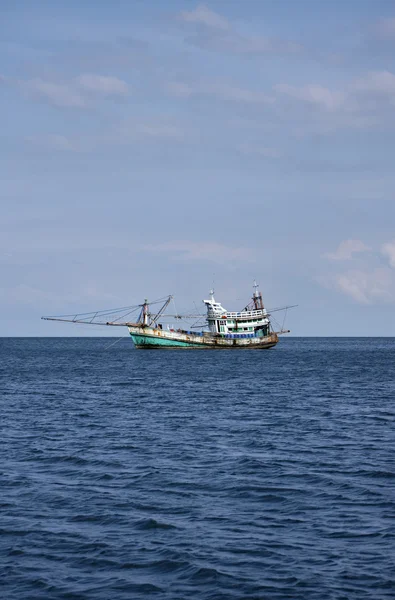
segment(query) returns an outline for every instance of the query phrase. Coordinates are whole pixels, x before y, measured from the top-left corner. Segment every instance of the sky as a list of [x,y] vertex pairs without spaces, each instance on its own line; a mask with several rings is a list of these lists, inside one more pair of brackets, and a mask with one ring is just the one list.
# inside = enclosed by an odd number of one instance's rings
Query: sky
[[51,0],[1,0],[0,5],[1,214],[0,219],[0,336],[114,335],[114,330],[41,321],[41,315],[69,314],[135,304],[174,293],[178,310],[200,304],[214,284],[216,297],[228,310],[240,310],[251,295],[253,280],[257,279],[267,308],[297,303],[285,322],[295,336],[395,336],[395,4],[393,0],[213,0],[203,3],[186,0],[95,0],[59,2]]

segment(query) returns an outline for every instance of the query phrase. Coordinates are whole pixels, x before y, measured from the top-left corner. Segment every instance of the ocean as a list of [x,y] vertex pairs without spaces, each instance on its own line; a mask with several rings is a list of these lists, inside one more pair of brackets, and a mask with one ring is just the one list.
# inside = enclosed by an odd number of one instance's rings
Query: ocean
[[110,338],[0,338],[1,435],[0,440],[0,597],[9,600],[89,599],[244,600],[354,600],[395,598],[395,338],[283,338],[275,349],[264,351],[135,350],[128,337],[111,346]]

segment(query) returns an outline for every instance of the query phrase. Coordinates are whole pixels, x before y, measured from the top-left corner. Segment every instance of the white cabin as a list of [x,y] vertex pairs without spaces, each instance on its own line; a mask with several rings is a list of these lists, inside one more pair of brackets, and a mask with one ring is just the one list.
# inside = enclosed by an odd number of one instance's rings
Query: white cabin
[[[253,297],[253,309],[249,310],[247,306],[243,311],[237,312],[229,312],[220,303],[215,301],[213,289],[210,292],[210,298],[203,301],[207,308],[207,320],[209,329],[211,333],[229,338],[252,337],[263,337],[270,334],[270,326],[269,315],[264,307],[261,294],[255,289]],[[257,283],[254,288],[258,288]]]

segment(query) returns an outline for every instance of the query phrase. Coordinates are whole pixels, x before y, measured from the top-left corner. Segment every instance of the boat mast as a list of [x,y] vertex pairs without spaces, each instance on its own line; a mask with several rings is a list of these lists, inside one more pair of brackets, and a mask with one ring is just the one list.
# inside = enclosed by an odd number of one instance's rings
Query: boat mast
[[157,322],[160,317],[161,316],[162,316],[164,312],[170,303],[174,296],[170,295],[169,296],[165,302],[158,312],[157,314],[153,315],[149,323],[150,327],[153,323],[155,327],[156,325],[157,327]]
[[264,306],[261,292],[258,292],[259,283],[258,285],[255,279],[253,287],[255,288],[252,299],[254,306],[255,310],[263,310]]
[[148,303],[148,299],[146,298],[142,307],[141,316],[142,325],[145,326],[149,325],[148,324],[148,310],[149,306]]

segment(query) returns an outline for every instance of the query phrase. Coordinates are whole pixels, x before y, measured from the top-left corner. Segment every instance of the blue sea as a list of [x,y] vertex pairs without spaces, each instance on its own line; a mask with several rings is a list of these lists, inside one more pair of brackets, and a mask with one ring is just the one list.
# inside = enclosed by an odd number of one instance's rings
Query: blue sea
[[0,597],[9,600],[108,600],[112,599],[203,600],[327,600],[395,599],[395,338],[284,338],[275,349],[264,351],[180,351],[136,350],[128,337],[110,346],[110,338],[1,338],[0,347],[1,436],[0,441]]

